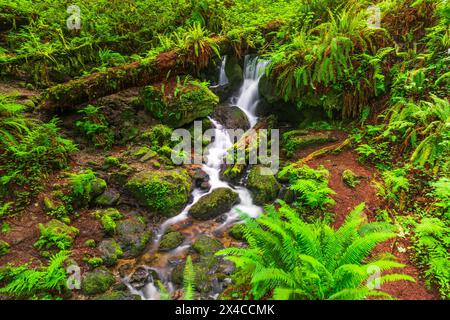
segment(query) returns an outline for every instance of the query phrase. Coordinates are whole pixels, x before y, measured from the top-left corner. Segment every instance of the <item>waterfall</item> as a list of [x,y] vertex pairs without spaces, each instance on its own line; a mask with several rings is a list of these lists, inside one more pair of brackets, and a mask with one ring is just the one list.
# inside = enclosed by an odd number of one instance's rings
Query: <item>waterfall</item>
[[252,127],[256,124],[257,118],[255,114],[256,110],[259,100],[259,87],[258,89],[259,82],[269,61],[260,59],[259,56],[255,56],[247,55],[244,62],[244,81],[238,98],[237,99],[236,105],[242,109],[246,114]]
[[[239,203],[232,208],[229,212],[225,214],[226,218],[222,224],[217,227],[216,231],[220,230],[240,220],[240,214],[244,213],[252,217],[256,218],[263,212],[262,208],[254,204],[250,191],[246,188],[241,186],[237,187],[230,186],[226,181],[222,181],[220,177],[220,172],[224,159],[227,154],[229,149],[233,144],[230,136],[226,129],[214,119],[210,118],[215,131],[213,142],[208,147],[207,153],[205,156],[206,160],[202,167],[203,171],[208,174],[211,187],[208,193],[196,188],[192,193],[193,201],[187,206],[176,216],[167,220],[160,226],[153,245],[151,252],[157,252],[161,238],[169,227],[190,218],[188,214],[189,209],[204,196],[209,193],[218,188],[224,187],[233,189],[239,196]],[[244,111],[248,118],[252,127],[256,124],[257,118],[255,114],[255,109],[259,100],[258,87],[259,81],[268,62],[262,61],[256,56],[246,56],[244,68],[244,81],[237,97],[237,101],[236,105]],[[129,283],[129,279],[125,277],[124,282],[128,287],[132,293],[138,294],[144,299],[155,300],[160,298],[160,292],[153,282],[148,283],[142,290],[136,290]],[[162,276],[164,284],[171,292],[173,285],[170,281],[170,272],[173,267],[169,262],[161,268],[153,268]],[[190,246],[195,237],[195,235],[186,241],[178,248],[167,253],[166,259],[169,261],[184,253]],[[223,83],[228,80],[225,74],[224,68],[226,61],[226,57],[224,57],[220,70],[220,78],[219,83]]]
[[228,78],[225,71],[225,67],[227,59],[227,58],[226,54],[222,59],[219,72],[219,79],[218,86],[223,86],[228,84],[229,82]]

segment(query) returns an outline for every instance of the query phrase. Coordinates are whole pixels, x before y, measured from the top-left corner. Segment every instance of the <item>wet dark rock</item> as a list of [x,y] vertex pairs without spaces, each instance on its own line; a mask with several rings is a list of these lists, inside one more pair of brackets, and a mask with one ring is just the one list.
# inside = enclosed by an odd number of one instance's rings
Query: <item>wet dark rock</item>
[[134,273],[131,276],[129,281],[132,286],[138,290],[142,289],[152,278],[152,276],[148,269],[147,269],[143,267],[138,267]]
[[176,231],[172,231],[167,233],[163,235],[159,245],[159,250],[162,251],[169,251],[174,249],[182,244],[185,238],[184,237],[181,233]]
[[214,110],[213,118],[215,119],[227,129],[243,129],[242,134],[250,128],[250,123],[246,115],[240,108],[236,106],[224,105],[220,105]]
[[280,189],[280,185],[273,174],[271,174],[270,170],[261,166],[255,166],[251,168],[249,174],[247,187],[252,191],[254,198],[255,204],[259,205],[263,205],[272,201],[276,199],[278,195]]

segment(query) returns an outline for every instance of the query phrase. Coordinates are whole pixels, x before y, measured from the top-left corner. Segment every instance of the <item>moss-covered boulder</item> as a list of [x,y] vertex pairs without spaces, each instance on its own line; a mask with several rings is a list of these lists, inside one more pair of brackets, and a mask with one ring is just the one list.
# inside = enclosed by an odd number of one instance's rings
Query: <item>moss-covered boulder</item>
[[235,203],[236,204],[239,198],[238,194],[229,188],[217,188],[210,193],[200,198],[198,202],[193,205],[189,210],[189,214],[196,219],[203,220],[213,219],[218,216],[229,211]]
[[162,251],[169,251],[176,248],[177,247],[183,243],[184,239],[184,236],[179,232],[173,231],[165,234],[163,236],[160,242],[159,246],[159,250]]
[[100,295],[94,299],[97,300],[104,300],[106,301],[111,300],[127,301],[138,300],[142,300],[141,296],[125,291],[114,291]]
[[0,240],[0,256],[2,256],[8,254],[10,250],[10,246],[6,241]]
[[83,277],[81,283],[81,289],[83,294],[89,296],[104,293],[115,283],[115,279],[112,273],[105,269],[98,269],[91,272],[86,273]]
[[189,194],[192,186],[192,182],[186,170],[182,169],[174,169],[176,170],[154,171],[144,171],[136,174],[126,183],[126,188],[135,199],[142,205],[146,206],[153,211],[167,217],[171,217],[180,212],[187,203],[189,198]]
[[204,235],[200,235],[194,242],[192,246],[193,249],[198,253],[203,256],[208,256],[212,255],[223,248],[223,247],[222,243],[218,240],[214,238]]
[[95,199],[95,204],[102,207],[114,206],[118,201],[120,197],[120,193],[118,191],[109,188],[105,190],[102,194]]
[[147,86],[142,90],[141,95],[144,105],[149,112],[156,118],[166,125],[177,128],[190,123],[196,119],[206,117],[210,115],[220,100],[207,86],[196,81],[192,81],[177,88],[173,88],[178,93],[165,91],[154,86]]
[[355,188],[360,182],[357,175],[351,170],[349,169],[347,169],[343,171],[342,176],[342,180],[345,184],[351,188]]
[[99,244],[98,248],[101,253],[101,258],[106,266],[110,266],[114,265],[117,261],[119,259],[123,256],[123,252],[119,244],[113,239],[107,239],[105,240],[104,240]]
[[123,252],[123,257],[127,258],[134,257],[138,256],[144,249],[151,237],[152,233],[147,227],[146,223],[140,219],[139,219],[133,217],[128,219],[117,222],[116,233],[115,238],[120,246]]
[[225,65],[225,73],[228,79],[231,86],[231,87],[235,87],[240,84],[243,80],[244,76],[242,67],[241,67],[237,58],[233,56],[227,56],[226,62]]
[[73,203],[77,207],[84,207],[89,205],[92,201],[103,193],[107,187],[107,184],[105,180],[96,176],[94,172],[90,170],[85,170],[87,171],[77,174],[70,174],[68,186]]
[[254,202],[259,205],[263,205],[272,201],[277,198],[281,187],[273,174],[270,174],[270,170],[265,170],[265,168],[261,166],[255,166],[251,168],[249,173],[247,186],[252,192],[254,197]]

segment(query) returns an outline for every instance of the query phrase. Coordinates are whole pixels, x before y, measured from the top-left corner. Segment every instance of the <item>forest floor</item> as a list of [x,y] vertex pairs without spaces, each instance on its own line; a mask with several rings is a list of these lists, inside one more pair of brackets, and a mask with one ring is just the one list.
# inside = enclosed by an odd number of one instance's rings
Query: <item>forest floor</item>
[[[331,209],[335,214],[333,226],[338,229],[341,226],[352,209],[360,203],[365,202],[366,208],[365,212],[369,221],[376,221],[376,210],[382,206],[384,200],[377,195],[377,190],[373,183],[373,181],[378,179],[378,173],[376,168],[369,164],[363,164],[359,162],[357,153],[354,150],[347,149],[337,154],[327,154],[310,160],[307,164],[313,168],[316,168],[322,165],[330,172],[329,187],[337,193],[331,197],[337,202]],[[411,243],[410,239],[404,236],[398,236],[378,246],[372,254],[374,256],[384,252],[388,252],[394,255],[399,263],[405,264],[405,268],[392,270],[390,273],[404,273],[414,278],[416,282],[402,281],[391,282],[381,286],[381,289],[399,300],[440,300],[437,290],[428,290],[426,284],[420,277],[420,271],[414,264],[412,260]],[[341,142],[345,141],[346,135],[339,131],[334,133],[339,141],[319,146],[311,146],[300,151],[296,154],[296,158],[300,159],[321,148]],[[349,187],[342,181],[342,174],[345,169],[350,169],[358,176],[360,183],[354,188]]]

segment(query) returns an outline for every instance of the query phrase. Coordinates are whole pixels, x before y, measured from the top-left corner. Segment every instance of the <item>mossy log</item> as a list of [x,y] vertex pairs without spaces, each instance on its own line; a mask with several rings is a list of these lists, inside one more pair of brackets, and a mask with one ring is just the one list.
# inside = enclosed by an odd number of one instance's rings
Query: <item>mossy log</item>
[[[39,107],[43,110],[52,111],[59,111],[73,109],[82,104],[120,91],[132,87],[136,87],[148,85],[155,82],[163,80],[170,73],[171,76],[184,73],[189,70],[189,65],[186,63],[184,55],[176,50],[164,52],[153,59],[138,61],[121,66],[109,68],[105,71],[99,72],[50,87],[41,94]],[[229,45],[227,40],[223,37],[219,37],[215,40],[221,51]]]

